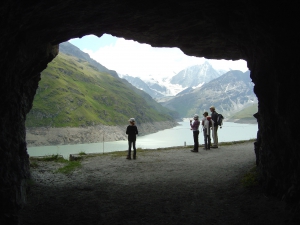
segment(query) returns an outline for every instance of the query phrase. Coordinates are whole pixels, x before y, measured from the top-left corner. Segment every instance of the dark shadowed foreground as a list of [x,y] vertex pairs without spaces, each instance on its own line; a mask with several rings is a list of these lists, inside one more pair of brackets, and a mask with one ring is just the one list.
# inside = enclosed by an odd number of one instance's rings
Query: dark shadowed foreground
[[297,224],[293,218],[293,214],[286,208],[284,202],[269,196],[264,196],[258,186],[247,188],[243,186],[241,181],[243,177],[255,164],[255,158],[252,141],[247,143],[223,146],[219,148],[206,151],[201,149],[199,153],[193,153],[187,148],[160,150],[150,150],[138,154],[137,160],[126,160],[125,156],[102,155],[83,159],[81,168],[67,175],[53,172],[61,165],[53,162],[39,162],[39,166],[31,171],[33,182],[28,199],[27,206],[21,211],[21,220],[24,225],[85,224],[91,225],[96,224],[195,224],[277,224]]

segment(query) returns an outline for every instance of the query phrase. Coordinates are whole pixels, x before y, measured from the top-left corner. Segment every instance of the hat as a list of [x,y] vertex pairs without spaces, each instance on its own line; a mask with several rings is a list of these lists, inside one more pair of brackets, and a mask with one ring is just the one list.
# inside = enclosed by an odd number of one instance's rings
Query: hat
[[212,106],[209,108],[215,110],[215,108],[216,107]]
[[131,118],[127,121],[131,122],[135,122],[135,119],[133,118]]
[[206,115],[207,117],[208,113],[209,112],[204,112],[203,115],[205,116]]
[[194,119],[198,119],[199,118],[198,114],[195,114],[194,117]]

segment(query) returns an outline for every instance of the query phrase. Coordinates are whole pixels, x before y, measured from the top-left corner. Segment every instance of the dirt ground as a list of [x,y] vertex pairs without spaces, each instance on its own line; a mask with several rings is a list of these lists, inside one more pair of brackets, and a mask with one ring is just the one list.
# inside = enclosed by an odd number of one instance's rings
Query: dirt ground
[[259,187],[246,188],[241,183],[242,178],[249,170],[255,166],[255,158],[252,141],[247,143],[221,146],[217,149],[205,150],[200,149],[198,153],[192,153],[189,148],[170,148],[166,150],[149,150],[138,154],[136,160],[126,160],[125,156],[115,156],[108,154],[84,158],[81,163],[82,167],[69,174],[54,173],[59,165],[53,162],[39,162],[38,168],[32,168],[32,175],[33,183],[31,187],[27,205],[21,212],[21,220],[23,225],[51,225],[68,224],[72,225],[117,224],[128,225],[153,224],[157,225],[174,224],[204,224],[232,225],[243,224],[273,224],[300,224],[291,220],[293,216],[282,201],[262,193]]

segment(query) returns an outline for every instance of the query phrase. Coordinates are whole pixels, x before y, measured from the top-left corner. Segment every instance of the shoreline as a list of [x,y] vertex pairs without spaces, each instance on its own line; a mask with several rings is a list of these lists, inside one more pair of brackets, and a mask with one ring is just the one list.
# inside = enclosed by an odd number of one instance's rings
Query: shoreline
[[[69,159],[69,161],[75,161],[89,157],[94,157],[106,155],[114,155],[114,154],[118,155],[122,155],[122,154],[126,155],[128,151],[129,150],[125,150],[121,151],[116,151],[101,153],[94,153],[74,154],[70,154]],[[136,149],[139,151],[146,151],[150,150],[152,151],[171,150],[185,149],[189,149],[194,146],[192,145],[188,145],[184,146],[175,146],[156,148],[152,149],[148,148]],[[255,139],[250,139],[248,140],[233,141],[225,142],[221,142],[219,143],[219,147],[224,147],[232,145],[246,144],[251,143],[253,143],[257,140]],[[32,159],[46,158],[50,156],[32,156],[31,159]],[[204,147],[204,144],[200,144],[199,146],[199,150],[200,149]],[[64,157],[61,155],[57,155],[62,157]]]
[[[47,127],[36,127],[26,128],[26,137],[27,147],[49,146],[62,145],[89,144],[103,142],[109,142],[127,140],[127,136],[125,132],[127,125],[118,126],[114,126],[96,125],[97,126],[81,127],[67,127],[63,128]],[[147,123],[141,124],[137,124],[139,132],[139,136],[143,136],[167,129],[169,129],[178,126],[178,121],[163,121],[161,122]],[[253,120],[224,120],[224,122],[231,122],[239,124],[257,124],[257,122]],[[189,118],[182,118],[181,122],[186,120]]]
[[224,119],[224,122],[230,122],[242,124],[257,124],[257,120],[255,118],[253,119]]
[[[128,151],[127,149],[123,149],[125,150],[108,151],[102,152],[104,151],[94,152],[87,152],[83,150],[80,152],[75,153],[76,151],[64,153],[66,154],[60,153],[51,153],[44,155],[29,155],[30,159],[41,159],[53,156],[61,157],[70,161],[81,159],[88,157],[99,156],[108,155],[112,155],[116,154],[119,155],[121,154],[126,155]],[[151,148],[137,148],[137,151],[159,151],[163,150],[180,149],[187,149],[187,150],[193,147],[193,145],[177,145],[179,146],[174,145],[174,146],[163,147]],[[219,143],[219,147],[226,147],[226,146],[243,144],[252,143],[252,144],[256,141],[255,137],[254,139],[249,139],[234,141],[229,141],[221,142]],[[204,144],[199,144],[199,149],[202,149],[204,146]],[[42,147],[46,147],[48,146],[44,146]],[[74,146],[76,145],[75,143]]]
[[[59,145],[84,144],[100,142],[104,140],[107,142],[125,140],[127,140],[127,136],[125,132],[127,125],[118,126],[114,126],[96,125],[97,126],[81,127],[68,127],[64,128],[42,127],[38,127],[26,128],[26,136],[27,146],[30,147],[44,146]],[[137,124],[140,136],[142,136],[166,129],[172,128],[178,125],[178,122],[174,121],[162,121],[160,122]]]

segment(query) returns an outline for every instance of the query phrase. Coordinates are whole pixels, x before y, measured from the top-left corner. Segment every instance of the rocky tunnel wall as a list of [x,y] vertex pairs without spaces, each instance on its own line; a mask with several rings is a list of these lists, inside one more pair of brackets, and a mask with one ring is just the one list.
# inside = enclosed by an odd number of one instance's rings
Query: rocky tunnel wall
[[292,25],[299,17],[296,6],[289,3],[273,2],[269,4],[256,1],[237,1],[207,0],[174,2],[170,1],[104,1],[78,0],[52,1],[48,0],[31,2],[11,0],[0,3],[1,26],[0,45],[1,58],[0,63],[1,78],[0,87],[1,104],[0,115],[0,203],[1,209],[0,220],[1,224],[18,224],[18,211],[26,201],[26,180],[30,177],[29,168],[29,158],[27,152],[25,126],[26,114],[30,111],[40,77],[40,73],[58,53],[58,44],[69,39],[90,34],[100,36],[105,33],[150,44],[155,47],[179,47],[185,54],[213,59],[246,60],[251,73],[251,77],[255,85],[254,89],[259,101],[259,146],[259,166],[261,177],[261,183],[266,193],[277,195],[295,207],[299,207],[300,191],[300,181],[299,130],[299,121],[295,118],[297,113],[295,109],[299,103],[300,90],[296,81],[299,75],[298,63],[299,33]]

